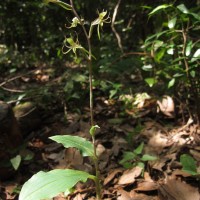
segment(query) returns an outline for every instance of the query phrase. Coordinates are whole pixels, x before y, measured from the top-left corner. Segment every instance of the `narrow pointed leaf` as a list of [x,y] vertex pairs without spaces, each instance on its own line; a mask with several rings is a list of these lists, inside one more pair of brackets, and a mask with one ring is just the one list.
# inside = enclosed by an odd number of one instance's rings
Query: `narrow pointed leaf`
[[143,141],[134,151],[134,153],[138,154],[137,155],[142,153],[144,145]]
[[191,40],[187,45],[186,48],[185,55],[188,56],[191,54],[193,44]]
[[59,0],[44,0],[45,3],[54,3],[62,7],[67,10],[72,10],[72,9],[71,5],[68,4]]
[[80,171],[76,170],[66,169],[65,170],[61,169],[58,169],[47,172],[45,172],[41,171],[34,175],[24,184],[21,191],[19,196],[19,200],[42,200],[52,198],[56,196],[58,194],[62,192],[70,191],[75,185],[78,181],[86,182],[88,178],[95,179],[95,177],[85,172]]
[[152,11],[148,14],[150,15],[154,14],[159,11],[167,8],[173,6],[170,4],[165,4],[161,5],[157,7]]
[[127,162],[127,161],[131,161],[135,159],[137,155],[135,153],[131,152],[124,152],[123,157],[123,159],[118,163],[123,164]]
[[173,78],[169,81],[168,86],[168,88],[170,88],[174,86],[175,82],[175,80],[177,79]]
[[175,17],[171,19],[168,23],[168,27],[171,29],[175,27],[177,19],[177,17]]
[[78,136],[64,135],[61,136],[60,135],[54,136],[50,137],[50,139],[51,139],[57,142],[57,143],[61,143],[63,146],[67,148],[72,147],[77,148],[81,152],[83,156],[95,157],[94,153],[94,149],[93,144],[89,141],[83,138]]
[[200,59],[200,48],[198,49],[197,49],[193,56],[193,59],[192,57],[191,62],[193,62]]
[[189,12],[185,5],[183,4],[181,4],[176,7],[182,12],[186,14],[190,13]]
[[155,156],[152,156],[148,154],[144,154],[141,159],[141,161],[153,161],[159,159]]

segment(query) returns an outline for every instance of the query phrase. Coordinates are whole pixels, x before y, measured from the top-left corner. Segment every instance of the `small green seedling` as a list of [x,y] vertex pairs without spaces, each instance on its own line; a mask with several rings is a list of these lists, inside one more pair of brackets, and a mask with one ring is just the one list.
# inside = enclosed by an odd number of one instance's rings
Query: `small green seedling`
[[18,168],[19,168],[22,161],[29,161],[33,159],[34,155],[34,153],[25,149],[25,146],[22,146],[18,149],[13,150],[15,151],[19,151],[19,155],[18,153],[15,157],[12,157],[6,165],[10,165],[15,169],[13,170],[18,170]]
[[200,175],[200,173],[197,172],[197,166],[196,162],[193,157],[187,154],[184,154],[180,156],[180,161],[182,165],[182,170],[190,174],[195,176],[196,175]]
[[68,11],[72,11],[74,17],[71,24],[68,28],[74,28],[78,25],[82,27],[83,33],[87,41],[88,47],[87,51],[79,42],[78,38],[74,40],[73,36],[65,38],[64,43],[62,50],[65,55],[71,51],[75,54],[75,57],[77,57],[77,51],[81,51],[88,61],[89,74],[90,94],[90,115],[91,125],[90,134],[92,138],[92,142],[89,141],[81,137],[75,136],[66,135],[62,136],[58,135],[49,138],[59,143],[60,143],[66,148],[72,147],[76,148],[81,152],[82,156],[86,156],[91,158],[93,160],[96,174],[94,175],[81,171],[69,169],[58,169],[47,172],[41,171],[34,175],[24,184],[21,191],[19,196],[19,200],[42,200],[51,198],[57,195],[62,192],[66,195],[72,192],[75,185],[80,181],[85,182],[89,179],[91,179],[95,182],[96,194],[96,199],[99,200],[101,199],[101,189],[98,166],[98,159],[96,151],[95,140],[95,134],[96,130],[100,126],[94,125],[93,108],[93,93],[92,62],[92,58],[95,58],[92,54],[91,42],[91,38],[93,31],[93,27],[97,25],[97,33],[100,40],[100,27],[103,27],[103,23],[108,23],[110,18],[105,11],[98,13],[98,18],[92,22],[88,31],[88,33],[86,29],[83,19],[78,15],[74,6],[73,0],[70,0],[70,4],[65,3],[59,0],[45,0],[45,3],[53,3],[58,5]]
[[135,166],[139,166],[144,169],[145,165],[145,162],[148,161],[152,161],[157,159],[157,157],[149,155],[150,154],[142,154],[144,146],[144,145],[143,141],[135,150],[130,152],[131,151],[125,152],[124,151],[123,158],[120,162],[121,166],[122,164],[124,168],[131,168]]

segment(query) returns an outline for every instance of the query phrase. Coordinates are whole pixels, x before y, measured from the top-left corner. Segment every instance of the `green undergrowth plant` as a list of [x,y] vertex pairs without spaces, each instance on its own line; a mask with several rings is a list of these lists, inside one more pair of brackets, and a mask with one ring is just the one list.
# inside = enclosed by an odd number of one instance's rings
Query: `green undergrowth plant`
[[199,69],[200,47],[199,37],[200,21],[200,11],[199,7],[196,7],[189,9],[183,4],[176,5],[174,4],[163,4],[153,8],[149,14],[149,20],[153,20],[155,33],[148,36],[145,41],[143,47],[144,50],[149,53],[148,56],[144,56],[142,59],[144,63],[142,69],[146,77],[145,80],[148,85],[154,88],[158,85],[162,93],[170,92],[178,98],[181,99],[191,100],[191,96],[195,102],[197,116],[200,117],[200,106],[199,102],[200,96],[199,85],[200,87],[199,76],[200,78]]
[[193,157],[188,154],[182,154],[180,157],[180,162],[182,165],[182,170],[196,177],[200,178],[200,173],[197,167],[197,162]]
[[124,152],[123,157],[123,158],[120,162],[121,165],[125,168],[131,168],[137,166],[141,167],[144,171],[145,165],[146,162],[156,160],[157,158],[158,157],[147,154],[143,154],[144,145],[143,141],[135,150],[131,151]]
[[72,192],[75,185],[80,181],[85,182],[89,179],[91,179],[95,182],[96,194],[96,199],[99,200],[101,199],[101,191],[100,176],[98,166],[98,159],[96,151],[95,138],[95,134],[96,130],[100,126],[94,125],[93,104],[93,82],[92,63],[92,59],[96,59],[92,53],[91,39],[94,27],[97,27],[97,32],[99,40],[101,37],[100,31],[104,23],[110,23],[110,17],[108,16],[106,11],[98,12],[98,18],[91,22],[88,31],[88,21],[86,24],[84,19],[80,17],[75,8],[73,0],[70,0],[70,4],[57,0],[45,0],[45,3],[53,3],[63,8],[68,11],[72,12],[74,16],[71,23],[67,28],[70,29],[76,28],[77,26],[81,27],[87,42],[87,49],[83,47],[80,43],[78,38],[78,34],[73,35],[73,34],[65,38],[64,43],[62,50],[63,54],[66,54],[72,51],[78,59],[79,53],[85,57],[86,57],[88,65],[89,75],[90,101],[90,117],[91,125],[90,134],[93,141],[89,141],[81,137],[77,136],[66,135],[62,136],[58,135],[49,138],[56,142],[60,143],[66,148],[72,147],[76,148],[81,152],[82,156],[86,156],[91,158],[94,164],[95,171],[95,175],[90,174],[86,172],[70,169],[57,169],[46,172],[41,171],[31,177],[23,186],[19,196],[19,200],[40,200],[52,198],[58,194],[62,192],[66,195]]

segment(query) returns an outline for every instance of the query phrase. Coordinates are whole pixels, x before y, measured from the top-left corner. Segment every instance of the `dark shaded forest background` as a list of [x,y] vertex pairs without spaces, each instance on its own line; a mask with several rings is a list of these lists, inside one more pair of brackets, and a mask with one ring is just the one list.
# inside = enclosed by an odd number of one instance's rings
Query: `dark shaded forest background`
[[[45,6],[42,2],[37,0],[29,1],[6,0],[1,2],[0,9],[0,21],[1,25],[0,36],[0,71],[3,76],[11,76],[16,73],[35,69],[35,67],[41,67],[45,65],[54,66],[59,70],[60,66],[72,61],[78,64],[83,64],[84,60],[80,57],[75,59],[71,53],[66,56],[62,54],[61,50],[65,36],[70,36],[69,30],[65,26],[69,25],[72,16],[64,10],[56,6]],[[121,39],[122,49],[120,50],[114,33],[111,28],[111,24],[105,24],[102,31],[102,38],[100,43],[97,37],[93,37],[92,41],[93,45],[93,53],[97,59],[94,62],[94,74],[98,80],[105,75],[110,78],[110,81],[114,84],[100,83],[101,90],[109,93],[111,89],[118,91],[118,83],[123,76],[125,77],[132,73],[139,73],[144,62],[143,53],[147,51],[141,48],[148,36],[160,31],[165,18],[162,14],[153,18],[149,18],[148,13],[154,8],[159,5],[173,3],[175,6],[184,3],[186,7],[196,9],[199,5],[199,1],[191,1],[187,0],[183,1],[136,1],[129,0],[121,2],[115,22],[115,28]],[[97,17],[97,11],[107,10],[111,17],[118,1],[91,0],[93,1],[75,1],[75,5],[81,16],[84,16],[87,24]],[[0,98],[4,100],[9,100],[14,99],[4,89],[0,88]],[[86,42],[81,33],[81,29],[72,34],[77,34],[82,45]],[[48,93],[50,90],[44,87],[41,93]],[[68,93],[67,96],[72,95],[69,91],[67,85],[64,90]],[[140,52],[137,54],[129,54],[130,52]],[[120,61],[118,60],[124,53],[125,55]],[[146,72],[144,72],[143,76],[146,76]],[[166,91],[161,92],[163,95]],[[87,75],[86,69],[85,74]]]

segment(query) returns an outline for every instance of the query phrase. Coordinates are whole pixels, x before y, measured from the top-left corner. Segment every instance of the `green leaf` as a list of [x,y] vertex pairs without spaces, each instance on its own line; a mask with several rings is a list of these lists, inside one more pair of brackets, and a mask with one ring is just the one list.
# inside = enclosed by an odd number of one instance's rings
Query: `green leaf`
[[177,7],[182,13],[186,14],[190,13],[189,12],[185,5],[183,4],[178,5]]
[[177,73],[172,76],[175,78],[180,77],[184,75],[185,74],[179,73]]
[[155,156],[152,156],[148,154],[144,154],[141,159],[143,161],[153,161],[159,159]]
[[110,99],[111,99],[116,95],[118,91],[115,89],[114,90],[110,90],[109,100]]
[[161,36],[167,33],[168,32],[170,31],[168,30],[164,30],[166,31],[159,32],[148,37],[145,41],[145,45],[148,45],[146,44],[149,40],[150,41],[155,38],[157,38],[157,39]]
[[174,86],[175,82],[175,78],[173,78],[169,81],[168,86],[168,88],[172,88],[170,87]]
[[173,49],[172,47],[168,49],[167,52],[169,55],[173,55],[174,53],[174,47]]
[[160,61],[163,57],[165,55],[166,49],[165,48],[161,48],[161,51],[160,49],[157,53],[156,51],[155,58],[156,62],[160,63]]
[[90,131],[90,135],[93,136],[95,135],[97,127],[98,128],[100,129],[101,128],[97,125],[95,125],[91,127],[89,133]]
[[141,167],[143,170],[145,168],[145,164],[142,162],[137,162],[136,165],[137,166]]
[[11,159],[10,161],[14,169],[17,170],[18,169],[21,162],[21,157],[22,156],[18,155],[17,156]]
[[147,64],[149,65],[143,65],[142,68],[144,71],[152,71],[153,67],[151,64]]
[[146,78],[145,81],[151,88],[153,85],[157,83],[157,80],[154,78]]
[[144,144],[144,142],[142,142],[133,152],[138,155],[139,154],[141,154],[143,150]]
[[32,151],[25,149],[27,150],[25,150],[20,153],[23,160],[25,161],[29,161],[33,159],[34,157],[34,153]]
[[148,14],[151,15],[152,15],[161,10],[165,9],[169,7],[172,7],[172,4],[165,4],[161,5],[157,7],[152,11]]
[[192,46],[193,44],[191,40],[187,45],[186,48],[185,55],[188,56],[191,54]]
[[59,0],[44,0],[44,2],[48,4],[49,3],[54,3],[62,7],[67,10],[72,10],[72,9],[71,5],[68,4]]
[[56,169],[48,172],[45,172],[41,171],[34,175],[23,185],[21,192],[19,196],[19,200],[42,200],[52,198],[56,196],[58,194],[62,192],[70,191],[78,181],[86,182],[88,178],[93,179],[94,181],[95,177],[85,172],[76,170],[66,169],[65,170],[61,169]]
[[199,59],[200,59],[200,49],[197,49],[193,56],[191,60],[191,62],[193,62]]
[[193,77],[191,78],[195,78],[196,74],[197,73],[193,70],[189,72],[191,73],[189,74]]
[[123,159],[118,163],[122,164],[126,163],[128,161],[133,161],[136,157],[137,155],[133,152],[124,152],[123,157]]
[[193,16],[193,17],[199,21],[200,21],[200,17],[199,14],[193,13],[190,12],[189,14]]
[[156,51],[161,47],[163,46],[164,42],[160,40],[155,40],[154,43],[154,47],[153,45],[154,51]]
[[72,147],[77,148],[81,152],[83,156],[87,156],[95,158],[94,152],[94,148],[92,143],[89,141],[83,138],[78,136],[64,135],[56,135],[49,138],[59,143],[60,143],[66,148]]
[[81,82],[79,83],[86,82],[87,81],[87,77],[85,75],[81,74],[78,74],[78,73],[74,75],[72,79],[77,82]]
[[180,156],[180,161],[183,167],[182,170],[188,172],[190,174],[195,175],[197,174],[197,170],[196,161],[195,162],[194,158],[187,154],[184,154]]
[[175,27],[177,19],[177,17],[175,17],[171,19],[168,23],[168,27],[171,29]]

